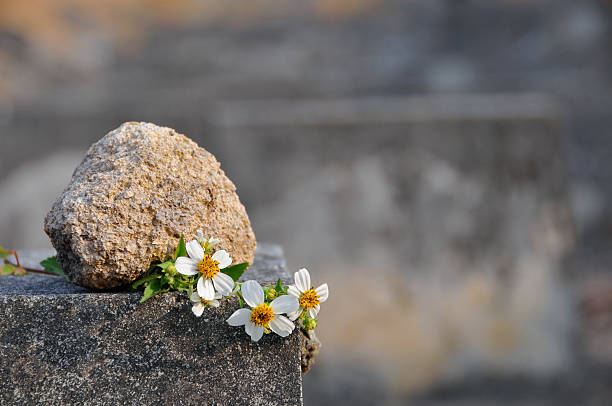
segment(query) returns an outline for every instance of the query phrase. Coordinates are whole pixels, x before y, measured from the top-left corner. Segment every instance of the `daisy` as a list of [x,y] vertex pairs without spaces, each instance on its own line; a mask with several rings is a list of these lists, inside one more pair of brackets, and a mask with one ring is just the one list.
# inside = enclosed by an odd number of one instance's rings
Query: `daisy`
[[200,297],[208,301],[215,300],[215,290],[225,296],[230,295],[234,286],[234,280],[228,275],[219,271],[229,266],[232,261],[230,255],[224,250],[216,251],[213,255],[205,254],[203,248],[197,240],[193,240],[186,244],[186,249],[189,257],[179,257],[175,262],[175,266],[178,272],[184,275],[197,275],[199,272],[201,275],[197,283],[197,291]]
[[311,284],[311,280],[308,270],[303,268],[294,274],[295,285],[288,286],[288,294],[297,298],[299,303],[299,309],[292,313],[288,313],[288,317],[292,320],[296,320],[301,314],[305,310],[310,318],[315,319],[320,309],[320,304],[326,301],[329,294],[329,290],[326,282],[315,289]]
[[222,295],[220,293],[216,292],[214,299],[209,301],[201,298],[197,292],[193,292],[190,299],[194,304],[192,308],[192,311],[196,317],[200,317],[203,313],[206,306],[219,307],[220,304],[218,299],[222,299]]
[[227,323],[232,326],[238,326],[245,325],[245,330],[254,342],[259,341],[263,335],[266,328],[283,337],[287,336],[294,330],[295,326],[293,322],[280,314],[293,312],[298,309],[299,303],[295,297],[288,295],[284,295],[275,299],[268,305],[264,300],[264,291],[258,282],[251,280],[243,283],[241,289],[244,300],[252,309],[243,308],[236,311],[227,319]]
[[202,230],[197,230],[197,236],[193,236],[200,244],[204,250],[205,251],[210,250],[208,249],[213,249],[220,241],[219,239],[212,237],[208,239],[205,238]]

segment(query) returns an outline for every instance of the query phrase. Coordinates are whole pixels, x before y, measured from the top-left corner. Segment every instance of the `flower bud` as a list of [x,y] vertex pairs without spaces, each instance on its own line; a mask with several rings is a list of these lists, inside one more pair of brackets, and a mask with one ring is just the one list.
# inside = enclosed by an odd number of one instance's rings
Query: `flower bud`
[[303,329],[307,331],[309,331],[315,329],[317,325],[317,321],[318,320],[307,317],[303,320]]
[[266,299],[271,301],[272,300],[273,300],[277,297],[277,293],[275,289],[273,288],[269,288],[266,293]]

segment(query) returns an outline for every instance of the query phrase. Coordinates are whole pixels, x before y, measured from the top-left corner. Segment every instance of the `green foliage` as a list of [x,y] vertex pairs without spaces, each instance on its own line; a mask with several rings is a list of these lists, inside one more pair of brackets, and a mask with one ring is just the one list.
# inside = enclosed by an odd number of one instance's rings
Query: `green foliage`
[[247,268],[248,268],[249,264],[248,262],[244,262],[244,263],[237,264],[223,269],[220,271],[230,276],[235,281],[233,282],[237,282]]
[[171,291],[183,291],[191,293],[196,282],[196,275],[192,276],[186,276],[181,274],[176,271],[173,261],[167,261],[162,263],[152,265],[145,275],[131,285],[132,291],[144,286],[145,288],[141,303],[160,293]]
[[55,256],[44,259],[40,264],[44,269],[47,272],[64,278],[65,280],[70,281],[69,277],[65,273],[62,268],[58,264]]
[[288,288],[287,286],[283,286],[282,282],[283,281],[279,278],[275,287],[275,289],[278,294],[277,296],[280,296],[284,294],[288,294]]
[[161,281],[158,277],[154,279],[150,280],[146,285],[143,296],[140,301],[141,303],[147,300],[152,297],[156,294],[161,292],[162,288],[161,287]]
[[174,265],[176,259],[182,256],[187,256],[186,248],[183,235],[182,234],[174,253],[174,258],[161,263],[152,264],[145,275],[130,285],[130,290],[137,290],[144,287],[144,291],[141,303],[158,294],[170,291],[184,291],[191,294],[197,281],[197,275],[191,276],[181,275],[176,269]]
[[147,275],[143,277],[134,282],[130,286],[132,290],[137,290],[140,286],[153,280],[159,278],[159,274],[152,273]]
[[[0,258],[4,263],[0,265],[0,275],[5,276],[9,275],[22,276],[27,274],[27,270],[20,266],[17,255],[15,251],[7,250],[0,246]],[[14,265],[8,262],[7,259],[9,256],[13,256],[17,262],[17,266]]]
[[264,296],[266,300],[270,302],[275,299],[279,297],[287,294],[288,287],[283,286],[282,279],[279,278],[275,286],[265,287],[264,290]]
[[7,263],[5,264],[0,266],[0,275],[4,276],[13,275],[18,276],[22,276],[27,274],[27,272],[24,268],[15,266],[13,264]]
[[269,301],[270,301],[274,300],[277,296],[277,292],[274,288],[270,287],[271,288],[264,289],[265,295],[265,299]]
[[23,276],[27,274],[27,272],[25,268],[17,266],[19,267],[15,267],[13,271],[13,275],[18,276]]
[[11,275],[14,273],[15,267],[14,265],[10,264],[7,263],[2,266],[0,266],[0,275],[7,276],[7,275]]
[[309,331],[315,329],[317,325],[317,319],[315,319],[311,318],[307,316],[303,319],[302,324],[302,329],[305,331]]
[[[130,290],[138,290],[144,288],[143,296],[140,301],[143,302],[158,294],[170,291],[182,291],[187,292],[189,296],[194,291],[199,275],[186,276],[179,273],[175,267],[175,263],[178,258],[187,256],[186,245],[182,234],[175,250],[173,258],[161,263],[152,264],[145,275],[130,285]],[[246,262],[228,267],[220,271],[231,277],[236,282],[250,265]],[[240,296],[239,301],[243,302]],[[214,250],[210,249],[211,253]]]
[[187,256],[186,246],[185,244],[183,235],[181,234],[179,241],[179,242],[176,248],[174,257],[174,261],[176,261],[178,257],[183,257]]
[[279,278],[275,287],[275,291],[277,291],[278,292],[283,291],[282,282],[281,278]]

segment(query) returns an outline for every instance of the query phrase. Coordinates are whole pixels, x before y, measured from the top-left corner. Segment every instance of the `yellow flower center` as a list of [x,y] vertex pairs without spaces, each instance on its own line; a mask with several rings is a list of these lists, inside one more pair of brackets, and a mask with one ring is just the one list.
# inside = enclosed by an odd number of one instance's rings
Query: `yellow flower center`
[[207,254],[198,264],[198,271],[204,276],[208,278],[213,278],[220,270],[218,266],[219,262],[215,260],[213,260],[211,256]]
[[250,317],[250,322],[254,324],[259,327],[267,326],[269,322],[273,320],[275,316],[272,310],[269,305],[264,303],[252,309]]
[[209,303],[210,302],[206,300],[202,298],[201,297],[201,302],[202,304],[207,306]]
[[306,310],[308,310],[315,307],[320,304],[319,296],[316,293],[314,289],[311,289],[303,293],[299,299],[299,303],[302,308]]

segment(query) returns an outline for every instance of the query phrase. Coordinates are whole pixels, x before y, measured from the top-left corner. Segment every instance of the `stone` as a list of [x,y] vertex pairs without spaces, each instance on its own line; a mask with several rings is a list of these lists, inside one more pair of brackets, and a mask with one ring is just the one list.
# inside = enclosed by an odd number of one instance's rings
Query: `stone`
[[[267,335],[254,344],[242,328],[229,326],[225,321],[238,306],[236,300],[224,300],[219,308],[208,308],[200,319],[192,315],[190,302],[183,293],[166,293],[139,304],[141,292],[98,292],[69,283],[58,277],[30,273],[21,277],[0,277],[0,305],[4,311],[0,329],[0,404],[127,405],[158,404],[191,405],[196,404],[219,405],[301,405],[302,380],[300,366],[300,333],[296,330],[286,339],[273,334]],[[242,277],[270,283],[279,278],[291,280],[280,249],[275,246],[260,244],[253,264]],[[38,252],[34,260],[29,260],[28,253],[22,252],[21,257],[30,264],[44,257]]]
[[222,241],[218,247],[229,252],[235,263],[246,262],[252,263],[256,242],[246,210],[239,200],[234,184],[227,178],[214,156],[183,135],[171,129],[148,123],[127,122],[91,146],[83,160],[76,169],[69,184],[53,205],[45,220],[45,230],[57,252],[58,262],[76,284],[87,287],[102,289],[117,287],[132,282],[142,275],[153,260],[163,260],[176,245],[181,234],[190,239],[201,228],[205,236],[218,238]]
[[300,350],[301,368],[302,372],[305,373],[309,371],[314,364],[315,359],[318,355],[321,347],[321,343],[313,329],[307,332],[300,330],[301,342]]

